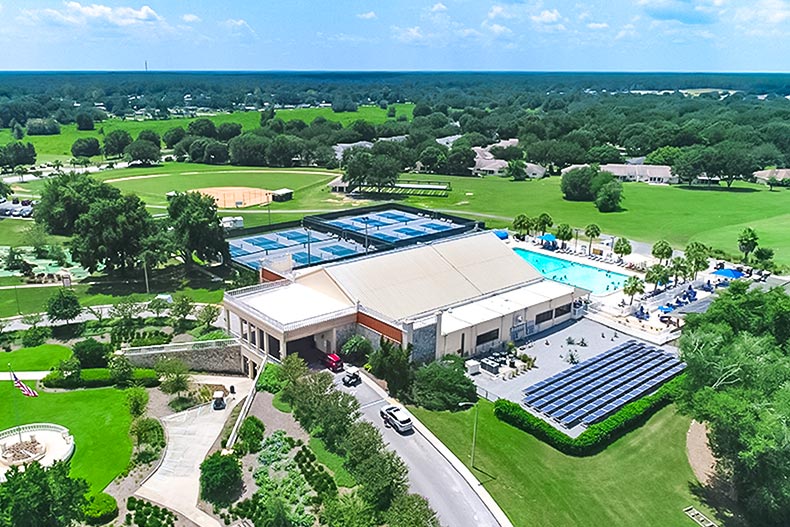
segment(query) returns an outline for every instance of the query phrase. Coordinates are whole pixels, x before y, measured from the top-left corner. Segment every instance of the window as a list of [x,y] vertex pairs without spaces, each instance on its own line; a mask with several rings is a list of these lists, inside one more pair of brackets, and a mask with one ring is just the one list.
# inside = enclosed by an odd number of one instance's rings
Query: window
[[499,329],[495,329],[479,335],[478,335],[476,339],[476,347],[486,343],[497,340],[499,337]]
[[553,311],[552,310],[548,310],[548,311],[543,312],[536,315],[536,324],[540,324],[551,320],[552,318]]
[[555,318],[558,317],[568,314],[571,310],[571,303],[557,307],[554,311],[554,314]]

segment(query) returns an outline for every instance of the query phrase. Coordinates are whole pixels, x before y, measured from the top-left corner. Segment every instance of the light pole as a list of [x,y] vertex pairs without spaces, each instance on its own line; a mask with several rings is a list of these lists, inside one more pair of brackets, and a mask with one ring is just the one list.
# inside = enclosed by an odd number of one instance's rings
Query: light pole
[[477,430],[479,411],[479,405],[475,403],[471,402],[462,402],[457,404],[460,407],[472,406],[475,407],[475,416],[474,421],[472,442],[471,459],[471,468],[474,468],[474,463],[476,440]]

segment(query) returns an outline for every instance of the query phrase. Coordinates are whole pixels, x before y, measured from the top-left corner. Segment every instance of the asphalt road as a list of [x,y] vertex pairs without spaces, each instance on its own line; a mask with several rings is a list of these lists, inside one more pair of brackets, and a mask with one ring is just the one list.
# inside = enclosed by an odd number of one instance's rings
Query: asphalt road
[[434,448],[430,442],[417,432],[403,435],[384,425],[379,415],[379,409],[388,403],[372,389],[363,383],[351,388],[344,387],[340,381],[342,375],[337,375],[335,380],[340,389],[354,395],[360,401],[362,418],[371,422],[381,430],[384,439],[400,456],[409,468],[410,491],[426,497],[437,514],[443,527],[499,527],[499,523],[469,485],[443,456]]

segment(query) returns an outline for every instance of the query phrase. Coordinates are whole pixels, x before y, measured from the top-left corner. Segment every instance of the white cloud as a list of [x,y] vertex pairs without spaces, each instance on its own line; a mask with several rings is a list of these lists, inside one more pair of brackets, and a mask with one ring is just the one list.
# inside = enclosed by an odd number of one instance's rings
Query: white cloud
[[230,33],[235,35],[248,34],[255,36],[258,36],[254,29],[250,26],[246,20],[242,19],[226,19],[219,24],[230,32]]
[[595,30],[601,29],[605,29],[609,27],[608,23],[599,23],[593,22],[587,24],[587,28]]
[[357,17],[358,18],[366,20],[369,20],[377,18],[376,12],[372,11],[368,11],[370,12],[361,13],[356,15]]
[[156,13],[150,6],[144,5],[138,9],[123,6],[114,7],[98,4],[85,5],[75,1],[66,1],[62,9],[36,9],[23,11],[22,14],[30,17],[34,20],[42,20],[69,25],[86,25],[90,23],[99,22],[121,27],[134,26],[163,22],[163,18]]
[[447,10],[447,9],[446,5],[440,2],[438,2],[432,6],[431,11],[432,13],[443,12]]
[[405,28],[397,26],[392,26],[393,37],[397,40],[406,43],[412,43],[424,41],[426,38],[420,26],[407,27]]
[[638,35],[633,24],[625,24],[621,29],[615,37],[615,40],[619,40],[627,38],[637,37]]
[[735,18],[741,22],[760,24],[766,24],[774,26],[790,21],[790,2],[783,0],[762,0],[748,7],[737,10]]
[[540,14],[531,16],[531,19],[535,22],[541,24],[552,24],[557,22],[560,20],[561,16],[557,8],[552,10],[543,10]]
[[496,18],[511,18],[512,15],[506,10],[504,6],[500,5],[493,5],[488,12],[487,17],[492,20]]
[[184,22],[189,23],[194,23],[201,22],[201,18],[198,16],[194,14],[186,13],[188,14],[185,14],[181,17]]
[[511,29],[503,25],[496,23],[490,23],[484,22],[483,26],[495,35],[499,36],[512,33]]

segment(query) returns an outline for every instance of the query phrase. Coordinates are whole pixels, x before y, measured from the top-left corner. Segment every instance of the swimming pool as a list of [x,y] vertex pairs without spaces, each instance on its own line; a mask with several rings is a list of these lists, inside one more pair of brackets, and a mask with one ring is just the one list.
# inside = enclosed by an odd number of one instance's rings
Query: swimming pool
[[622,288],[624,282],[627,276],[616,272],[609,271],[595,267],[516,247],[515,252],[534,267],[545,277],[557,281],[589,290],[596,295],[608,294]]

